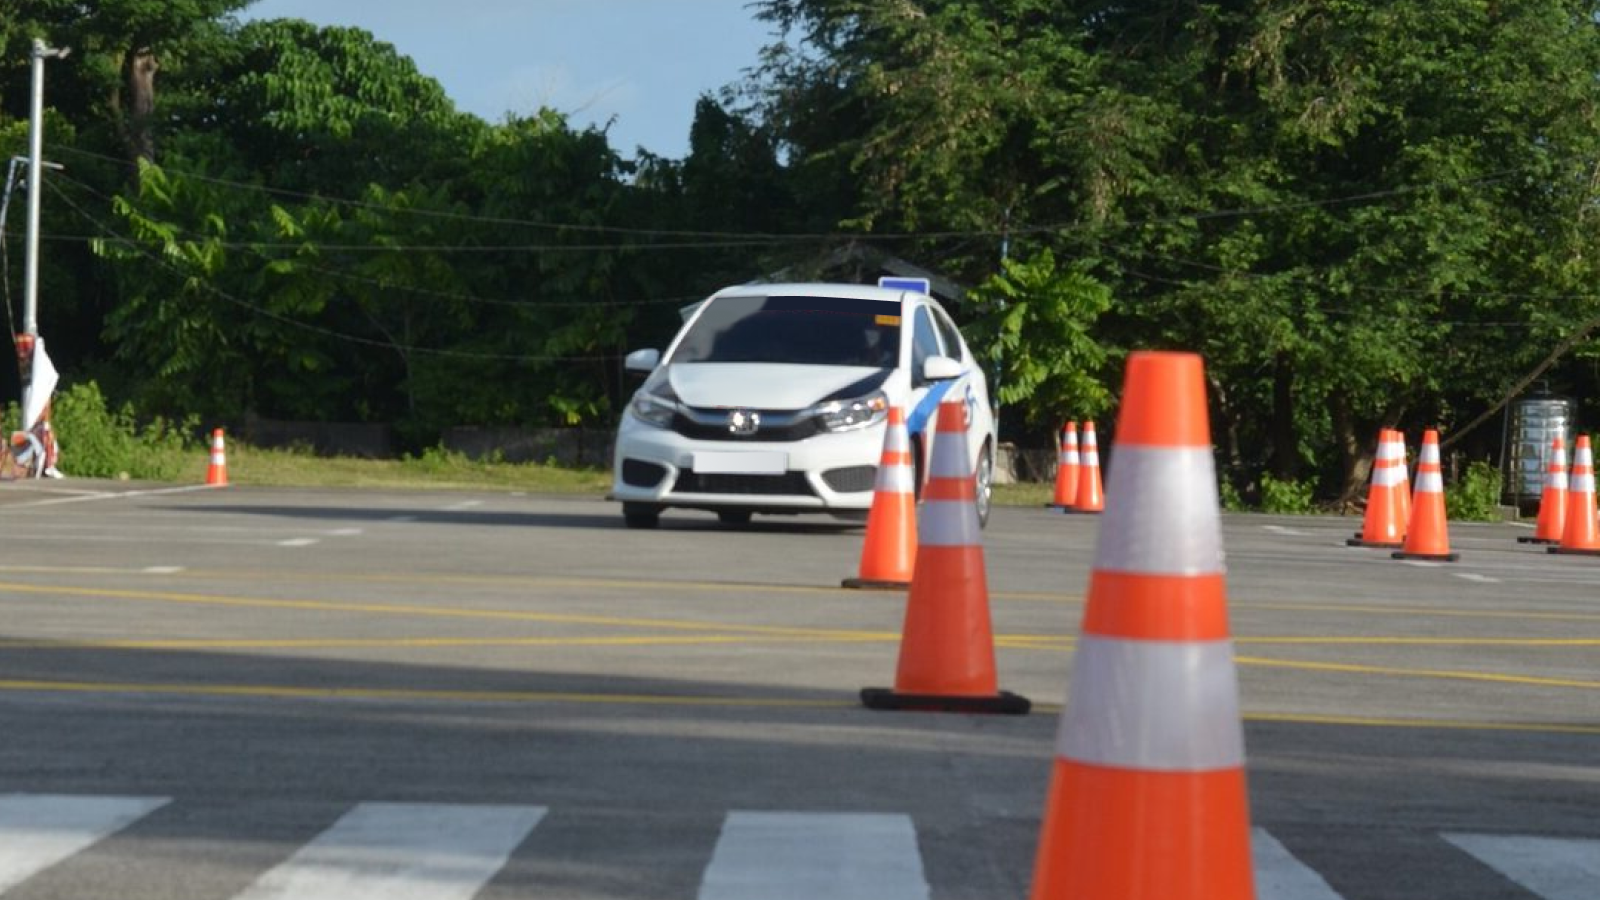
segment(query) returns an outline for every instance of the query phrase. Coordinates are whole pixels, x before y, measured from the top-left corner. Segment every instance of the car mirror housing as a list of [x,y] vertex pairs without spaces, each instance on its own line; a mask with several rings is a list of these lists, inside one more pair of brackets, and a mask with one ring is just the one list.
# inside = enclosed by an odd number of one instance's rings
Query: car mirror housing
[[647,374],[655,369],[659,365],[661,354],[658,349],[641,349],[628,353],[624,360],[624,367],[627,372],[639,374]]
[[929,382],[951,380],[959,377],[964,373],[960,361],[944,356],[931,356],[924,360],[922,376]]

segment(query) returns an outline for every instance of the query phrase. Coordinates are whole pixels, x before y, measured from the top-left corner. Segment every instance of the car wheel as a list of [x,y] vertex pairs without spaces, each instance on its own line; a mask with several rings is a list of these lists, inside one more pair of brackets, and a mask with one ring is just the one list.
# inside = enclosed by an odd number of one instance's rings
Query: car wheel
[[992,505],[993,485],[993,454],[986,442],[981,449],[979,460],[975,473],[975,483],[976,503],[979,523],[981,528],[986,526]]
[[751,521],[752,513],[747,510],[719,510],[717,515],[720,522],[727,525],[746,525]]
[[659,507],[643,504],[623,503],[623,514],[626,526],[631,529],[649,529],[657,527],[659,523],[660,511]]

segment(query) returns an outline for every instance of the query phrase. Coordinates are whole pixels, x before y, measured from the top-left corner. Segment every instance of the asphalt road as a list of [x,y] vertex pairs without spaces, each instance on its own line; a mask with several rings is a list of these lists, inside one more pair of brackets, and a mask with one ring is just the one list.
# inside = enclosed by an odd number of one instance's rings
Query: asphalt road
[[[173,487],[74,480],[2,483],[0,678],[0,896],[15,898],[519,897],[606,898],[1026,898],[1054,744],[1099,519],[998,507],[984,540],[1001,687],[1035,701],[1028,717],[870,712],[856,702],[859,688],[892,684],[905,593],[842,591],[839,579],[855,574],[863,532],[819,519],[760,519],[728,530],[706,514],[667,512],[658,531],[624,530],[617,506],[598,500],[496,494]],[[1260,898],[1594,900],[1600,867],[1600,559],[1553,556],[1514,539],[1528,528],[1452,524],[1456,564],[1415,564],[1342,544],[1360,525],[1352,518],[1225,516],[1230,612],[1241,689]],[[341,868],[355,847],[364,881]]]

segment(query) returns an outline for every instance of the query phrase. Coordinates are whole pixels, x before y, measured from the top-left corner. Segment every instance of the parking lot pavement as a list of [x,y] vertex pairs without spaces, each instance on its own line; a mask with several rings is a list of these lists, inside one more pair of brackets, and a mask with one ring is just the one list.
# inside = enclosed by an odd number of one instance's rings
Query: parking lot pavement
[[[1055,735],[1097,532],[1096,519],[1001,507],[983,536],[1000,686],[1032,698],[1037,712],[1025,717],[872,713],[855,693],[893,678],[905,594],[840,590],[857,561],[862,531],[821,520],[763,519],[729,530],[708,516],[669,512],[656,532],[627,531],[614,504],[589,499],[450,492],[313,491],[67,483],[0,487],[11,525],[0,573],[1,659],[0,821],[54,822],[53,840],[0,844],[0,894],[9,898],[319,896],[315,871],[370,885],[440,884],[440,896],[715,897],[737,883],[753,898],[776,897],[802,873],[858,873],[859,880],[811,885],[817,896],[1026,897]],[[1420,565],[1344,544],[1355,519],[1224,516],[1230,617],[1242,694],[1257,880],[1285,898],[1574,898],[1570,885],[1593,885],[1600,833],[1595,824],[1600,567],[1516,543],[1516,525],[1451,525],[1460,562]],[[459,836],[466,865],[443,878],[415,847],[441,828]],[[348,851],[356,833],[383,849],[359,866]]]

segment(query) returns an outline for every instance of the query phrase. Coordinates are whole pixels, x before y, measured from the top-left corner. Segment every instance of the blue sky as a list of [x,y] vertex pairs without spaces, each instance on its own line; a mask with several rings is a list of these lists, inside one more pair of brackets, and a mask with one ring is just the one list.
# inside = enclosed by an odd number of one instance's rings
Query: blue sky
[[627,157],[639,146],[666,157],[684,157],[696,98],[740,79],[744,70],[757,64],[760,47],[770,41],[769,25],[756,21],[745,0],[259,0],[241,13],[241,18],[299,18],[323,25],[348,25],[363,28],[414,60],[420,71],[438,80],[460,109],[500,122],[508,111],[526,115],[544,105],[567,114],[574,128],[611,122],[610,144]]

